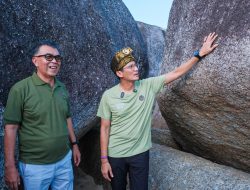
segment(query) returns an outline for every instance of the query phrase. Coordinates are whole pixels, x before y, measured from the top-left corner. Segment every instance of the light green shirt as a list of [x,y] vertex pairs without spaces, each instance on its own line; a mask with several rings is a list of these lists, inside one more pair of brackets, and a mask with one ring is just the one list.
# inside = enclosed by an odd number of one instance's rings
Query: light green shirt
[[69,100],[69,96],[64,85],[55,78],[55,84],[53,89],[46,83],[39,78],[35,72],[33,75],[15,84],[10,91],[4,115],[4,124],[19,124],[20,126],[18,131],[19,139],[19,159],[25,163],[34,164],[46,164],[53,163],[63,158],[69,152],[69,146],[67,122],[67,118],[70,117]]
[[110,134],[108,148],[108,155],[112,157],[127,157],[135,155],[146,151],[152,147],[151,138],[151,124],[152,110],[156,94],[163,88],[165,79],[165,75],[160,76],[137,81],[135,83],[135,88],[137,92],[133,92],[129,94],[125,94],[123,98],[121,95],[122,91],[120,89],[119,84],[110,89],[104,92],[98,109],[97,116],[107,120],[111,120]]

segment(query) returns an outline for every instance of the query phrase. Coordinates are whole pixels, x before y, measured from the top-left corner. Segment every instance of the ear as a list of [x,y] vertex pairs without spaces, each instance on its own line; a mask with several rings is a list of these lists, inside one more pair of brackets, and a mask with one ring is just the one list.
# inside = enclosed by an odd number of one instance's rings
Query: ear
[[35,66],[38,67],[38,65],[36,57],[32,57],[32,61]]
[[123,72],[121,71],[116,71],[116,75],[120,78],[123,78]]

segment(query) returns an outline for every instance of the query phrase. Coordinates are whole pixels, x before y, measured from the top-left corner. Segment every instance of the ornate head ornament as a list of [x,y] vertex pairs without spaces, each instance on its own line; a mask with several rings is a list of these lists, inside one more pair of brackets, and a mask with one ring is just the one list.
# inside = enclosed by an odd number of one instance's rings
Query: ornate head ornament
[[132,55],[133,50],[129,47],[125,47],[127,48],[124,48],[116,53],[112,60],[111,64],[111,68],[114,73],[117,71],[121,70],[122,68],[130,62],[133,61],[135,61],[135,59]]

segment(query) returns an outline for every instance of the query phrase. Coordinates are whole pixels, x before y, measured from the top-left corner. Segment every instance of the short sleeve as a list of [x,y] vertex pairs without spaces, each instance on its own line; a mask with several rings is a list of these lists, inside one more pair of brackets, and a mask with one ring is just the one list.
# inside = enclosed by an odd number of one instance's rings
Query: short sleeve
[[108,97],[106,93],[104,93],[101,99],[97,113],[97,116],[102,118],[104,119],[111,120],[111,112],[110,107],[108,103]]
[[9,124],[20,124],[22,120],[23,101],[22,98],[23,97],[20,89],[16,88],[15,89],[15,85],[14,87],[12,87],[9,93],[7,102],[3,117],[4,121],[4,125]]
[[156,94],[160,92],[163,88],[165,83],[165,78],[166,76],[164,75],[160,75],[162,76],[152,77],[144,80],[148,81],[146,82],[149,83],[150,87],[153,91]]

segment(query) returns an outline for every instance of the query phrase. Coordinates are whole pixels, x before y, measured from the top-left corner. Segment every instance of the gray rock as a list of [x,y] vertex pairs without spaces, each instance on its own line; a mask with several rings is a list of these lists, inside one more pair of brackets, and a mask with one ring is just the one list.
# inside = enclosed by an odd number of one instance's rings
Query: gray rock
[[175,0],[172,7],[166,37],[168,42],[165,51],[164,64],[161,71],[163,73],[170,71],[192,56],[193,51],[201,46],[204,36],[210,32],[216,31],[219,35],[218,41],[219,46],[214,52],[206,57],[191,70],[186,76],[175,82],[161,94],[158,102],[163,115],[174,137],[184,150],[214,161],[250,172],[250,124],[249,120],[250,116],[250,46],[250,1],[246,0],[242,0],[223,1],[215,0],[207,2],[203,0],[199,1],[192,0],[187,2]]
[[160,69],[163,62],[164,53],[165,43],[165,32],[162,28],[155,26],[147,24],[141,22],[137,22],[137,24],[140,30],[147,47],[147,55],[149,66],[149,72],[147,77],[158,76],[160,73]]
[[219,165],[194,155],[163,146],[154,144],[154,145],[150,152],[150,168],[149,185],[149,189],[154,190],[165,190],[169,189],[174,190],[204,190],[202,189],[211,190],[250,190],[250,174],[242,172],[242,171],[226,166]]
[[152,142],[155,143],[177,149],[180,149],[179,145],[177,144],[173,138],[172,134],[171,136],[171,132],[167,127],[164,129],[152,128],[151,132],[152,136]]
[[159,106],[156,100],[154,107],[152,117],[152,126],[153,128],[162,129],[167,129],[165,128],[169,129],[168,128],[167,124],[161,113],[159,109]]
[[152,141],[155,143],[168,146],[176,149],[180,149],[179,145],[177,144],[172,135],[171,132],[168,127],[165,120],[161,114],[161,113],[158,105],[156,101],[155,106],[155,107],[153,111],[152,120],[152,128],[151,132],[152,136]]
[[74,184],[74,190],[103,190],[103,187],[100,185],[96,185],[94,182],[93,178],[85,173],[84,173],[79,167],[75,169],[74,174],[75,179]]

